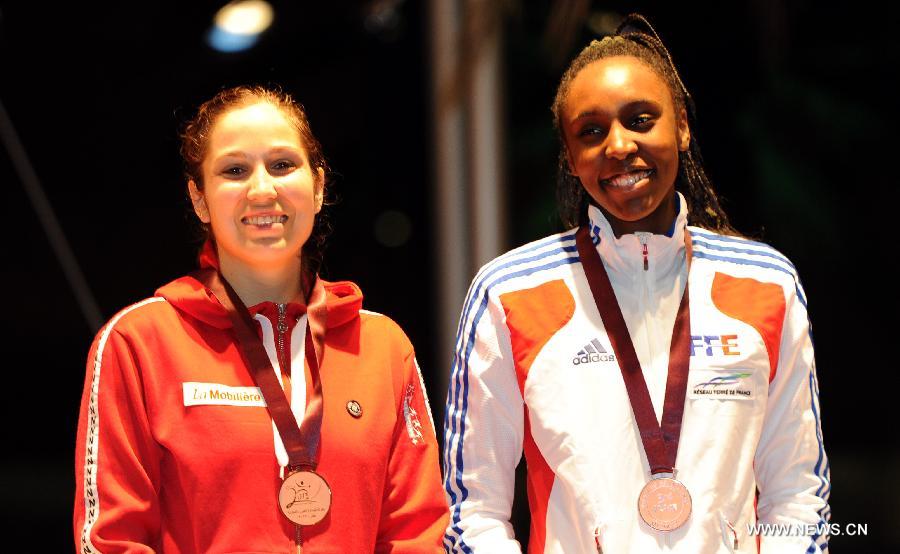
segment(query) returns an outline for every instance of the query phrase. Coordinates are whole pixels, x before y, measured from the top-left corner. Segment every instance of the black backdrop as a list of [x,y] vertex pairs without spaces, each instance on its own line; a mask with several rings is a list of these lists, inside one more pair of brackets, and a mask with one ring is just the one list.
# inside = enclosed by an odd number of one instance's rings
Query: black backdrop
[[[365,17],[378,2],[275,3],[277,20],[255,49],[242,54],[218,55],[205,46],[202,36],[219,4],[165,2],[146,7],[131,2],[109,7],[0,2],[0,94],[105,317],[192,268],[194,254],[174,130],[194,106],[223,86],[247,82],[280,83],[304,103],[336,174],[335,230],[327,254],[326,277],[355,279],[366,293],[366,307],[392,316],[405,328],[418,349],[438,422],[445,393],[439,375],[449,364],[450,354],[436,349],[433,276],[427,18],[423,2],[398,2],[395,23],[379,28]],[[892,221],[896,175],[896,89],[888,80],[900,57],[888,31],[898,23],[895,14],[873,11],[874,2],[858,3],[854,9],[758,0],[703,9],[683,3],[594,3],[593,9],[646,12],[669,45],[699,108],[699,135],[710,173],[739,229],[775,245],[795,262],[807,292],[816,345],[826,448],[831,459],[833,523],[868,523],[868,537],[834,537],[840,551],[865,552],[899,546],[900,451],[890,411],[895,399],[892,319],[894,309]],[[0,173],[6,198],[3,279],[5,317],[1,317],[5,358],[3,489],[2,515],[8,541],[28,541],[30,551],[70,551],[74,436],[86,353],[92,337],[7,155],[1,153]],[[506,184],[510,247],[558,230],[552,203],[556,148],[548,108],[562,69],[543,39],[550,11],[548,3],[507,2],[505,22]],[[404,213],[412,225],[412,237],[400,247],[387,247],[375,240],[375,222],[386,210]],[[584,24],[562,56],[569,59],[592,35]],[[524,525],[528,515],[518,509],[517,525]]]

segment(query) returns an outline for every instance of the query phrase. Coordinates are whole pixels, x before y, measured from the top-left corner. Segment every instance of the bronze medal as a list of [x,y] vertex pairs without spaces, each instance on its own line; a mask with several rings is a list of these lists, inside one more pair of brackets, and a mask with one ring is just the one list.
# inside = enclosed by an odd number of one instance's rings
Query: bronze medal
[[661,531],[672,531],[685,523],[691,514],[692,506],[691,498],[687,489],[681,482],[671,478],[664,477],[653,479],[646,484],[641,491],[638,500],[638,509],[641,517],[645,523],[654,529]]
[[[305,356],[313,383],[313,391],[307,401],[305,414],[300,425],[293,413],[264,346],[256,333],[252,317],[236,292],[218,272],[203,271],[195,275],[206,285],[229,312],[241,352],[253,378],[265,399],[266,407],[288,454],[289,467],[302,467],[307,469],[292,472],[284,479],[278,492],[279,508],[286,518],[298,526],[312,525],[321,521],[329,513],[332,497],[331,489],[323,478],[313,470],[317,467],[323,408],[322,384],[319,373],[319,352],[326,328],[327,311],[324,307],[325,291],[318,277],[311,291],[309,305],[305,307],[308,317],[305,338]],[[298,529],[298,548],[302,542]]]
[[298,525],[306,526],[318,523],[327,515],[330,509],[332,496],[331,490],[323,477],[313,471],[301,470],[291,473],[286,477],[281,486],[278,497],[280,509],[287,519]]

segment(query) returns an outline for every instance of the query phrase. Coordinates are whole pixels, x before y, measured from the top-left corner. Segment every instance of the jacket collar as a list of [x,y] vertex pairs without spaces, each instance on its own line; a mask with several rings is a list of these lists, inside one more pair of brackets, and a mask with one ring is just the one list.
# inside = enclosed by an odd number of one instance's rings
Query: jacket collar
[[676,191],[676,199],[678,203],[678,211],[667,234],[639,233],[628,233],[616,238],[608,220],[599,208],[590,203],[588,210],[588,223],[592,239],[608,271],[615,273],[631,273],[644,270],[644,258],[643,245],[647,245],[648,266],[653,275],[664,275],[677,268],[681,268],[685,258],[684,234],[686,230],[688,211],[686,201],[682,194]]
[[[178,310],[213,327],[226,329],[232,326],[228,313],[216,297],[201,281],[199,272],[175,280],[157,290],[155,294],[164,298]],[[322,305],[327,314],[324,318],[328,329],[336,328],[357,318],[362,305],[363,294],[357,285],[348,281],[330,282],[322,280],[317,276],[312,291],[311,305]],[[218,271],[219,263],[214,243],[207,239],[199,254],[200,271]],[[265,302],[247,307],[252,314],[263,311],[272,303]],[[297,310],[306,311],[302,303],[303,299],[297,299]]]

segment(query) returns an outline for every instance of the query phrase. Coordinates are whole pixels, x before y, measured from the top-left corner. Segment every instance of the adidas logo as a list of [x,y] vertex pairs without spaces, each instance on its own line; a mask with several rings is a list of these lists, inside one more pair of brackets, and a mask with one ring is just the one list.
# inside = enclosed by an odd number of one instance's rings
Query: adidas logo
[[594,338],[580,350],[572,360],[573,365],[577,365],[598,362],[609,362],[616,361],[615,355],[607,352],[598,339]]

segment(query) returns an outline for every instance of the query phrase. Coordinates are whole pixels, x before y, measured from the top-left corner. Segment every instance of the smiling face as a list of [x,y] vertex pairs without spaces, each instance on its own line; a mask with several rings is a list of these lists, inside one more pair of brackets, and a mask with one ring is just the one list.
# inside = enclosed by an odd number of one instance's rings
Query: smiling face
[[266,101],[239,106],[220,115],[209,134],[208,145],[202,165],[202,192],[194,181],[189,181],[189,190],[195,212],[202,222],[209,224],[223,267],[238,265],[250,268],[280,266],[299,262],[301,248],[311,234],[315,216],[321,210],[324,179],[323,169],[310,167],[306,150],[296,129],[280,109]]
[[675,216],[674,184],[678,173],[678,153],[688,149],[690,137],[685,111],[676,109],[671,93],[665,81],[643,62],[631,56],[616,56],[598,60],[584,67],[573,80],[561,113],[560,123],[565,142],[569,169],[581,182],[588,194],[607,216],[616,235],[638,231],[665,233]]

